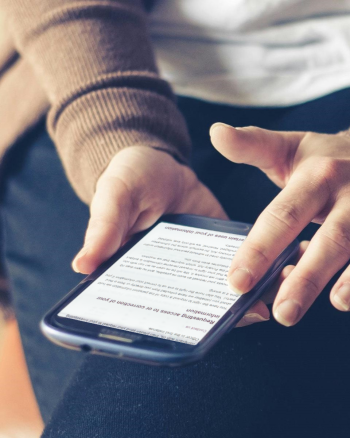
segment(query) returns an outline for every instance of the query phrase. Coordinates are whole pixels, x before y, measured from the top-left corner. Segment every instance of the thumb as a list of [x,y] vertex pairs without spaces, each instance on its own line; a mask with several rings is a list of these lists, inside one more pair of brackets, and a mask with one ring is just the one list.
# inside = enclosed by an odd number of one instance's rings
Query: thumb
[[251,126],[251,127],[236,128],[222,123],[216,123],[210,128],[210,133],[212,144],[220,153],[231,161],[238,163],[244,163],[258,167],[279,185],[283,185],[285,177],[289,174],[295,153],[301,141],[306,134],[303,132],[282,132],[266,130],[261,128]]
[[75,271],[80,273],[89,274],[94,270],[104,261],[114,254],[122,244],[126,237],[127,233],[136,220],[138,212],[136,207],[136,203],[132,203],[132,197],[122,181],[116,178],[101,178],[97,185],[96,191],[91,206],[91,214],[85,237],[84,245],[73,261],[72,266]]

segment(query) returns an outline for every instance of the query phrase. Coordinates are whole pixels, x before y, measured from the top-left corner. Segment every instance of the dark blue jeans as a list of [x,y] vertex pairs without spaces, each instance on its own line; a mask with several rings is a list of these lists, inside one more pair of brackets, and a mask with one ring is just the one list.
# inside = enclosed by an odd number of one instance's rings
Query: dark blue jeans
[[[200,363],[180,369],[155,368],[101,357],[87,356],[52,345],[39,332],[38,324],[43,314],[82,278],[70,269],[70,262],[81,245],[88,218],[88,208],[79,201],[70,188],[55,150],[42,123],[10,149],[4,161],[2,179],[2,207],[5,245],[4,254],[11,283],[16,311],[30,374],[43,417],[47,424],[44,437],[196,438],[275,436],[281,437],[348,436],[349,425],[350,315],[336,311],[329,303],[327,288],[297,327],[285,328],[272,321],[233,331]],[[179,98],[179,106],[187,119],[194,146],[192,163],[199,176],[215,193],[232,219],[254,222],[260,212],[279,191],[259,170],[248,166],[232,164],[220,156],[210,145],[208,131],[212,122],[221,121],[238,126],[253,125],[279,130],[309,130],[331,134],[350,126],[350,90],[344,90],[312,102],[287,108],[240,108],[211,104],[187,98]],[[304,230],[302,238],[310,238],[317,227],[311,225]]]

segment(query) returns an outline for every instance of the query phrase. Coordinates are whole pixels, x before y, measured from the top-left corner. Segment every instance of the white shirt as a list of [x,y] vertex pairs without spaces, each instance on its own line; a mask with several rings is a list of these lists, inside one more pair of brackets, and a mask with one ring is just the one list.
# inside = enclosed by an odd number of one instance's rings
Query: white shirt
[[172,83],[176,93],[222,103],[253,106],[285,106],[305,102],[322,96],[334,91],[350,86],[350,0],[157,0],[150,16],[150,29],[161,74]]

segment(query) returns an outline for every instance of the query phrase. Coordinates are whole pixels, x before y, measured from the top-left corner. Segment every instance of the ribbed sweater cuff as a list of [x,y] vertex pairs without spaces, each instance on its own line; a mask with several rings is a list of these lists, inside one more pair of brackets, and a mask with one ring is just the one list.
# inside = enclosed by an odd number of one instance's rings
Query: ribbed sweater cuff
[[175,104],[172,100],[157,92],[128,87],[114,88],[107,87],[102,89],[93,90],[73,100],[58,116],[54,106],[51,110],[48,119],[49,130],[56,143],[60,145],[58,149],[68,178],[76,192],[83,202],[90,203],[94,193],[96,184],[98,179],[116,153],[125,147],[138,146],[152,147],[169,153],[180,162],[186,163],[189,157],[190,141],[185,122]]

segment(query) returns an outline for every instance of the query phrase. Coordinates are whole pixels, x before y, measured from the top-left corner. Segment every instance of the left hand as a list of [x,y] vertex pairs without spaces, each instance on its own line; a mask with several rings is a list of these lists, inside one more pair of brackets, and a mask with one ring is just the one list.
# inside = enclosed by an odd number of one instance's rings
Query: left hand
[[[167,153],[143,146],[133,146],[120,151],[112,160],[107,168],[98,181],[96,191],[91,206],[91,215],[85,238],[84,246],[73,261],[73,269],[78,272],[89,274],[114,253],[133,234],[149,227],[164,213],[189,213],[227,219],[226,214],[218,201],[206,186],[201,183],[190,168],[177,162],[174,158]],[[260,300],[250,308],[245,316],[239,323],[241,327],[255,322],[266,321],[269,317],[269,311],[265,304]]]
[[180,164],[168,153],[144,146],[132,146],[122,150],[116,154],[98,180],[95,193],[90,208],[90,218],[85,237],[84,245],[73,261],[73,269],[77,272],[89,274],[103,262],[113,255],[130,236],[149,227],[155,223],[161,215],[169,213],[188,213],[218,218],[227,219],[226,214],[218,201],[206,186],[199,181],[194,173],[188,166]]
[[[232,289],[240,293],[248,292],[264,274],[273,261],[282,251],[311,221],[322,224],[294,269],[288,269],[288,275],[281,285],[274,302],[273,313],[278,322],[286,326],[294,325],[302,318],[330,279],[349,261],[350,255],[350,136],[348,132],[329,135],[306,132],[278,132],[261,129],[256,127],[235,128],[219,123],[211,127],[211,138],[213,144],[219,152],[232,161],[257,166],[276,184],[283,189],[262,213],[257,220],[249,235],[233,259],[229,273],[228,280]],[[330,298],[334,307],[342,311],[350,311],[350,267],[347,267],[332,289]]]

